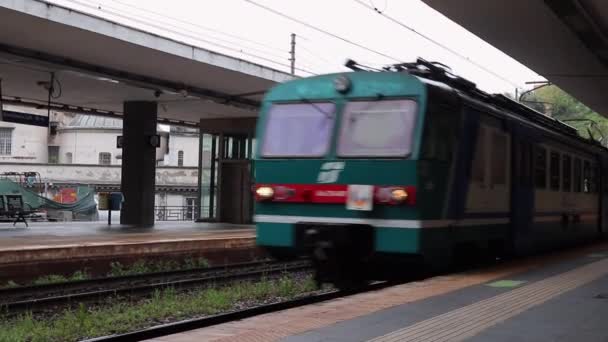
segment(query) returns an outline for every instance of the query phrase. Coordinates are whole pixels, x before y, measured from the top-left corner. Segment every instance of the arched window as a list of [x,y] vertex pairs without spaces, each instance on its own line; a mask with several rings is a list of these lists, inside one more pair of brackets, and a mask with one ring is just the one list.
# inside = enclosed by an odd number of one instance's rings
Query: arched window
[[178,166],[181,167],[183,166],[184,157],[184,153],[181,149],[179,152],[178,150]]
[[73,154],[71,152],[67,152],[65,155],[65,164],[72,164],[73,162]]

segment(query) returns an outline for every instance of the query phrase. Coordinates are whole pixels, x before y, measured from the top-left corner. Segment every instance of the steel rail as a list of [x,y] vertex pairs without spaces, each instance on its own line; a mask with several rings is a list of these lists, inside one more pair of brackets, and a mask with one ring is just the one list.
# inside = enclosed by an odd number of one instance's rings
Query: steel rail
[[[271,277],[287,272],[307,271],[311,269],[308,261],[298,261],[289,263],[281,262],[264,263],[266,262],[236,264],[204,269],[200,269],[195,272],[189,271],[182,271],[162,272],[129,276],[104,278],[82,281],[43,285],[39,285],[28,287],[26,295],[33,298],[6,301],[1,291],[0,293],[3,303],[0,303],[0,309],[9,314],[27,311],[38,311],[55,306],[64,306],[74,303],[94,301],[100,299],[104,300],[109,296],[144,296],[160,289],[169,288],[185,289],[199,287],[211,284],[223,284],[243,280],[258,279],[265,276]],[[178,279],[166,280],[177,275]],[[20,293],[20,299],[25,297]],[[20,290],[17,288],[9,290]],[[100,285],[99,282],[106,283]]]

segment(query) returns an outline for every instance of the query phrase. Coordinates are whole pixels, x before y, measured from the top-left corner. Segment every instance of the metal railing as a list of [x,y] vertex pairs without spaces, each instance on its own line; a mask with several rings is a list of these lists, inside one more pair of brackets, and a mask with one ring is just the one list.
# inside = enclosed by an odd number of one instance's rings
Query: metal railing
[[[193,205],[189,206],[155,206],[155,221],[193,221],[197,219],[200,211],[200,207]],[[202,207],[203,211],[208,210],[208,208]]]

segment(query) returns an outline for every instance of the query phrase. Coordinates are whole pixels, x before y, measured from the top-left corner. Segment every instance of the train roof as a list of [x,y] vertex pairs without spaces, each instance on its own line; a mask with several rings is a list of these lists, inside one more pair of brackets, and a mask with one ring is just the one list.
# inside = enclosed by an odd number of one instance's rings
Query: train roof
[[[514,114],[523,117],[528,120],[542,125],[563,133],[579,137],[577,129],[558,120],[545,115],[544,114],[501,94],[490,94],[479,89],[474,82],[453,74],[446,65],[436,62],[430,62],[418,57],[417,62],[395,64],[382,68],[386,71],[403,72],[428,80],[442,83],[467,96],[480,101],[484,103],[508,110]],[[355,62],[347,62],[347,66],[351,63]]]

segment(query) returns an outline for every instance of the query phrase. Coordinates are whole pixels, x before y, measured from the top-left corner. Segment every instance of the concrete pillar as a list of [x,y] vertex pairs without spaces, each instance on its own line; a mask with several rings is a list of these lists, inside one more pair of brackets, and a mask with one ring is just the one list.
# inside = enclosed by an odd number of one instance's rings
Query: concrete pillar
[[120,222],[124,224],[146,227],[153,226],[154,222],[156,149],[151,142],[151,137],[157,134],[157,103],[148,101],[131,101],[124,104],[122,163],[122,171],[121,188],[124,198]]

